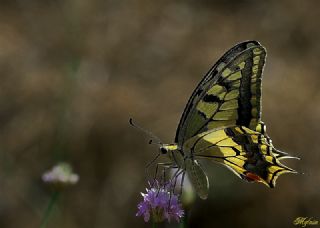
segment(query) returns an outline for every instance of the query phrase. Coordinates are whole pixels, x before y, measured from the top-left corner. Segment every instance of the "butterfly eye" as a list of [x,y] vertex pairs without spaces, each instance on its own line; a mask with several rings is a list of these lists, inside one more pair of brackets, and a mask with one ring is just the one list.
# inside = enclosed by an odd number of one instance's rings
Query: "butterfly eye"
[[168,152],[166,148],[162,147],[161,146],[160,150],[162,154],[166,154]]

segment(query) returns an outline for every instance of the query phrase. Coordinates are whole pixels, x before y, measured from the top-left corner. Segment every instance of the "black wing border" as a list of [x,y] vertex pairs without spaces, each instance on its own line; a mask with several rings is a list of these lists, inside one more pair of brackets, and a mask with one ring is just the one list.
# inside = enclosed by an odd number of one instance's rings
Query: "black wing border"
[[180,132],[187,118],[188,114],[193,106],[194,102],[194,100],[199,93],[200,90],[203,86],[205,84],[209,81],[214,80],[218,80],[218,78],[222,76],[219,74],[217,68],[220,64],[224,62],[228,65],[230,61],[231,60],[239,54],[249,48],[247,44],[251,44],[256,46],[263,47],[258,41],[253,40],[249,40],[237,44],[230,49],[226,52],[224,54],[209,70],[198,84],[194,90],[185,107],[179,122],[176,132],[175,141],[178,145],[182,144],[179,140],[180,136]]

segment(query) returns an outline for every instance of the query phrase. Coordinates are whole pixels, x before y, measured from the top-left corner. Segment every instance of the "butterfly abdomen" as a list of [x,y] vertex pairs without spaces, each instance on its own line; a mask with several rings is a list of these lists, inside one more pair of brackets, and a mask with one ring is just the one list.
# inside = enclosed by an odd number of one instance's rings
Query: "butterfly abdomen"
[[198,162],[195,160],[188,158],[186,159],[185,160],[186,170],[189,178],[190,178],[191,183],[193,183],[193,187],[194,187],[198,195],[201,199],[206,199],[208,196],[209,187],[209,183],[208,178]]

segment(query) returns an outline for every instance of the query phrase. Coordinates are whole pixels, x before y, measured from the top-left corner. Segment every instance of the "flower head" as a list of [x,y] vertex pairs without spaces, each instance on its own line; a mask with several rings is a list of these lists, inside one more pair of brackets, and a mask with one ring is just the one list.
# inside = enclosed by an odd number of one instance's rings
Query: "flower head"
[[156,182],[154,187],[149,188],[151,189],[146,189],[146,193],[141,193],[143,197],[143,201],[138,204],[138,211],[135,216],[143,216],[145,222],[149,222],[151,215],[154,222],[161,222],[167,219],[169,223],[174,218],[178,223],[185,213],[182,208],[177,195],[169,191],[168,185],[164,186],[160,186],[158,182]]
[[60,163],[59,163],[50,170],[46,172],[42,175],[42,179],[44,182],[59,188],[64,186],[73,185],[77,183],[79,179],[79,177],[77,174],[73,173],[71,165],[67,163],[62,162]]

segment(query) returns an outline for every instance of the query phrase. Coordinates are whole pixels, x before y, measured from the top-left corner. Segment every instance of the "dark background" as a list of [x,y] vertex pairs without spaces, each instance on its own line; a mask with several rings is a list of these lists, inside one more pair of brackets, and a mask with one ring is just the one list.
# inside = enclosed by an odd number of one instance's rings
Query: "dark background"
[[292,160],[284,163],[306,175],[284,175],[280,177],[276,189],[269,189],[261,184],[247,184],[220,165],[211,164],[205,168],[211,182],[209,199],[205,201],[198,199],[190,207],[189,216],[186,222],[191,227],[293,227],[292,221],[298,216],[320,218],[320,170],[319,165],[320,97],[319,62],[320,56],[319,31],[320,2],[315,0],[231,1],[187,0],[183,1],[115,0],[71,1],[32,1],[17,0],[13,1],[1,1],[0,12],[0,227],[38,227],[51,194],[50,190],[41,183],[41,174],[60,160],[69,161],[80,176],[79,184],[65,191],[53,213],[48,227],[96,227],[151,227],[135,216],[137,203],[142,199],[140,193],[147,186],[144,167],[157,153],[157,149],[147,144],[148,138],[129,126],[128,119],[132,117],[143,126],[158,135],[164,142],[172,143],[180,116],[186,103],[194,88],[209,68],[227,49],[244,40],[256,39],[267,48],[268,54],[263,83],[263,119],[267,125],[268,132],[277,148],[302,157],[301,161]]

